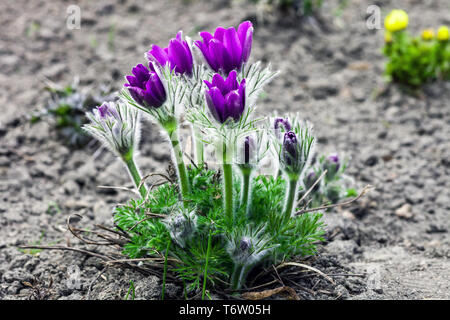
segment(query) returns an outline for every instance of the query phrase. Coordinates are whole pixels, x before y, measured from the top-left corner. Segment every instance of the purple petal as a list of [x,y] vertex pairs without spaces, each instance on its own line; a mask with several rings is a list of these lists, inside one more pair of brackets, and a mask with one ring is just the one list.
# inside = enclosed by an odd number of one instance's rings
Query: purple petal
[[231,59],[231,64],[235,67],[240,68],[241,64],[242,50],[241,44],[237,33],[235,29],[236,28],[228,28],[225,33],[224,36],[224,46],[229,55]]
[[143,100],[144,92],[141,88],[135,87],[128,87],[128,90],[132,98],[139,104],[143,105]]
[[213,39],[213,35],[208,32],[204,31],[202,32],[199,33],[199,34],[202,38],[205,44],[209,43],[210,40]]
[[149,61],[157,61],[161,66],[165,66],[169,59],[167,54],[164,49],[163,49],[156,45],[153,45],[151,50],[147,53],[147,57]]
[[225,54],[225,49],[220,41],[214,39],[210,41],[209,46],[209,52],[210,56],[214,57],[216,61],[216,66],[220,69],[224,69],[225,61],[224,52]]
[[139,82],[136,77],[132,76],[127,76],[125,77],[126,79],[129,83],[127,84],[125,84],[125,86],[138,87],[142,87],[142,82]]
[[168,50],[169,60],[175,67],[176,72],[181,73],[192,73],[192,60],[185,48],[181,41],[175,40],[171,40],[169,44]]
[[230,72],[225,82],[226,92],[229,92],[233,90],[237,90],[239,86],[239,84],[237,80],[237,72],[234,70]]
[[242,104],[242,100],[240,96],[237,91],[232,91],[225,96],[226,108],[227,106],[226,114],[226,118],[231,117],[237,122],[240,118],[244,109]]
[[222,123],[224,122],[225,104],[225,100],[219,89],[216,87],[214,87],[209,90],[205,92],[205,96],[207,104],[209,108],[209,109],[216,120]]
[[252,42],[253,34],[253,27],[250,21],[245,21],[239,25],[237,33],[238,33],[242,49],[242,61],[247,62],[249,58],[251,51]]
[[214,33],[214,38],[221,42],[223,42],[224,36],[226,29],[222,27],[218,27],[218,29],[217,27]]
[[143,83],[147,81],[149,78],[149,72],[147,68],[143,65],[141,64],[139,64],[133,68],[132,71],[133,74],[139,82]]
[[217,73],[213,75],[212,82],[213,86],[219,88],[219,89],[224,97],[229,91],[226,87],[225,81],[220,74]]
[[210,67],[212,69],[217,72],[218,72],[219,68],[216,61],[213,56],[210,55],[209,43],[206,44],[200,41],[195,41],[195,45],[199,48],[202,53],[203,56]]

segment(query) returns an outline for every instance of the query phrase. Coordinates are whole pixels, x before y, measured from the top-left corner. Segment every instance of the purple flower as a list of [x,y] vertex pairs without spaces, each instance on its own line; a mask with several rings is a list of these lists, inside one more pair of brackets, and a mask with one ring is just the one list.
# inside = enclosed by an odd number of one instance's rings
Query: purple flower
[[282,152],[283,162],[284,162],[286,166],[291,166],[296,163],[298,162],[299,152],[299,145],[296,134],[291,131],[289,131],[285,133],[283,143]]
[[154,61],[159,63],[161,66],[165,66],[168,62],[171,69],[180,74],[192,75],[193,65],[193,59],[191,51],[186,41],[182,40],[182,31],[178,31],[176,38],[170,39],[168,47],[162,48],[156,45],[152,45],[152,49],[147,52],[146,56],[150,62]]
[[202,53],[209,66],[216,72],[223,72],[226,74],[235,69],[240,70],[245,62],[247,62],[249,58],[251,50],[253,35],[253,27],[250,21],[245,21],[240,24],[237,30],[232,27],[227,29],[219,27],[215,30],[214,35],[204,31],[199,33],[203,40],[204,41],[196,41],[195,43]]
[[212,83],[204,81],[208,88],[205,93],[206,101],[211,113],[218,122],[223,123],[229,118],[231,118],[235,121],[239,120],[245,108],[245,79],[242,80],[240,84],[237,80],[237,75],[236,71],[232,71],[226,79],[225,81],[220,74],[216,74],[213,76]]
[[153,66],[150,65],[151,70],[141,64],[139,64],[132,69],[133,76],[125,76],[128,82],[123,85],[127,87],[133,99],[139,104],[146,107],[157,108],[161,106],[166,101],[166,93],[163,85],[158,75],[154,70]]

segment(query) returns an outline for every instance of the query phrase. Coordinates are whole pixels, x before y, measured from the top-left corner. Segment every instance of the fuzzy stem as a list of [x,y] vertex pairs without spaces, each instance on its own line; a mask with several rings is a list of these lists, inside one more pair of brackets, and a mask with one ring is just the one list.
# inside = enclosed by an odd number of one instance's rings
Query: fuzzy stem
[[173,129],[168,131],[169,137],[171,142],[175,157],[176,164],[178,169],[178,173],[180,182],[180,187],[182,196],[184,197],[188,195],[190,189],[186,167],[183,158],[183,154],[180,143],[177,130]]
[[[129,174],[136,186],[136,188],[138,188],[141,182],[141,176],[133,158],[132,152],[130,152],[130,153],[123,156],[122,158],[128,169]],[[140,195],[141,193],[142,198],[145,198],[147,195],[147,190],[144,184],[142,184],[142,185],[139,189]]]
[[231,277],[231,282],[232,288],[233,290],[237,290],[241,289],[244,284],[245,284],[246,276],[251,268],[252,268],[252,266],[241,264],[239,265],[235,265]]
[[211,230],[209,232],[207,249],[206,256],[205,266],[204,271],[203,283],[202,296],[202,300],[204,300],[206,289],[207,278],[208,270],[209,259],[211,246],[211,235],[212,237]]
[[284,211],[284,216],[287,221],[291,216],[295,202],[297,194],[297,187],[298,177],[290,177],[289,182],[288,189],[288,193],[286,199]]
[[228,160],[227,147],[225,141],[223,144],[223,169],[224,191],[224,209],[226,218],[229,223],[232,223],[233,219],[233,183],[232,164],[230,164]]
[[165,290],[166,279],[167,273],[168,255],[171,242],[171,241],[170,237],[169,239],[166,249],[164,265],[163,276],[163,280],[161,296],[161,300],[164,300]]
[[196,164],[200,166],[204,164],[204,147],[203,142],[200,136],[200,131],[194,127],[193,130],[194,136],[195,146]]

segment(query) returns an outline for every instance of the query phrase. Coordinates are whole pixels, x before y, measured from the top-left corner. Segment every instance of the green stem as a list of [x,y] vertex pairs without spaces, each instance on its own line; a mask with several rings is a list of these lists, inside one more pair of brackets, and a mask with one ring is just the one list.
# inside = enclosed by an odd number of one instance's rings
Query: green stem
[[180,143],[177,130],[173,129],[174,130],[168,131],[168,132],[174,153],[177,166],[180,183],[180,187],[182,196],[184,197],[188,195],[190,189],[186,167],[183,158],[183,154]]
[[245,269],[243,265],[235,265],[231,276],[231,285],[233,290],[238,290],[242,287],[244,275],[245,273]]
[[207,249],[205,265],[204,272],[203,286],[202,293],[202,300],[204,300],[206,289],[207,278],[208,270],[209,259],[211,246],[211,229],[209,232]]
[[286,220],[288,220],[291,216],[296,200],[297,192],[297,185],[298,179],[297,177],[295,178],[290,178],[289,181],[288,192],[285,204],[284,213],[283,213]]
[[[132,153],[122,157],[122,158],[126,165],[128,169],[130,175],[136,186],[136,188],[138,188],[141,182],[141,176],[133,158]],[[147,196],[147,192],[146,188],[144,184],[142,184],[142,185],[139,189],[140,195],[141,193],[142,198],[145,198]]]
[[196,161],[197,165],[201,166],[202,165],[204,164],[204,146],[203,142],[201,138],[200,131],[194,127],[193,129],[194,135],[195,147]]
[[228,163],[227,164],[226,149],[222,152],[224,152],[223,161],[224,189],[224,209],[226,218],[229,223],[232,223],[233,219],[233,184],[232,165]]
[[166,279],[167,274],[168,256],[169,250],[171,242],[171,241],[170,237],[166,248],[164,265],[163,276],[163,282],[162,287],[161,300],[164,300],[165,291]]

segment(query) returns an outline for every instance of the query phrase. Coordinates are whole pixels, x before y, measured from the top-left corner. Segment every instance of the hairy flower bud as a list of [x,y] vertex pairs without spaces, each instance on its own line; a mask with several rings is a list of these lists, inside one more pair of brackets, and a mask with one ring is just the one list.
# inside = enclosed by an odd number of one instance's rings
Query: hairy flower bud
[[423,29],[421,36],[424,41],[431,41],[434,37],[434,30],[432,29],[425,29],[424,31]]
[[195,233],[197,229],[197,218],[194,211],[188,212],[184,212],[182,211],[175,214],[169,216],[164,222],[164,223],[169,231],[172,239],[181,247],[185,246],[187,241],[192,238]]
[[333,180],[339,170],[341,166],[340,159],[338,155],[337,154],[333,154],[325,158],[322,162],[322,170],[327,170],[326,177],[328,181]]
[[86,131],[104,143],[114,152],[120,156],[124,156],[133,152],[134,149],[138,142],[139,130],[138,131],[139,121],[139,116],[136,109],[128,106],[123,103],[106,102],[94,109],[92,113],[88,113],[86,114],[90,122],[83,127]]

